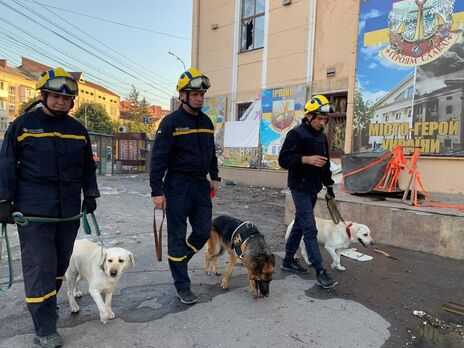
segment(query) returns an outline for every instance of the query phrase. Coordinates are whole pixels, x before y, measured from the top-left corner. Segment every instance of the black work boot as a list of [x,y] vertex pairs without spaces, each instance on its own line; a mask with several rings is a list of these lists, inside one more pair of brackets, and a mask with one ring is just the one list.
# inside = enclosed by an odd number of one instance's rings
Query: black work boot
[[300,274],[304,274],[308,273],[308,270],[300,265],[295,259],[291,259],[290,261],[287,261],[284,259],[280,267],[282,270],[286,271]]
[[40,346],[41,347],[48,348],[52,348],[61,347],[64,343],[64,342],[61,336],[56,332],[53,333],[47,336],[41,337],[36,336],[33,340],[33,343]]
[[177,290],[177,296],[183,304],[191,305],[197,302],[197,298],[190,289],[180,289],[182,290]]
[[323,269],[317,272],[316,273],[316,277],[317,281],[316,282],[317,284],[325,289],[327,289],[335,287],[338,283],[338,281],[334,281],[325,269]]

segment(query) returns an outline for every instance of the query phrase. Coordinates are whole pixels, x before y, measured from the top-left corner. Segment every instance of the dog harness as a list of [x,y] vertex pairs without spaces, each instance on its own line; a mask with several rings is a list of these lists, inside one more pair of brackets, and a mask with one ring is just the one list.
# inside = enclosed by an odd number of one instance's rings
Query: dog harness
[[[232,248],[239,259],[243,260],[243,253],[241,247],[245,242],[254,236],[259,234],[258,230],[254,226],[251,222],[245,221],[236,228],[232,234],[231,239],[231,244]],[[240,231],[241,228],[244,231]],[[245,227],[244,229],[241,227]]]

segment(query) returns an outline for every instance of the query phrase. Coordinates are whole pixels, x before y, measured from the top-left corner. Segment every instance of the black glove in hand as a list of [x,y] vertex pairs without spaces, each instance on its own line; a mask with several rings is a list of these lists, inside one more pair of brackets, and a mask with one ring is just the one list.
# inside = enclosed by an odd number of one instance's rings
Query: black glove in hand
[[15,208],[11,201],[6,201],[1,203],[0,204],[0,223],[6,223],[13,224],[15,223],[13,219],[12,214],[15,210]]
[[326,187],[327,193],[327,194],[333,198],[335,198],[335,196],[334,191],[332,186],[328,186],[330,187]]
[[84,199],[82,205],[82,212],[91,213],[95,211],[97,207],[96,200],[94,197],[84,197]]

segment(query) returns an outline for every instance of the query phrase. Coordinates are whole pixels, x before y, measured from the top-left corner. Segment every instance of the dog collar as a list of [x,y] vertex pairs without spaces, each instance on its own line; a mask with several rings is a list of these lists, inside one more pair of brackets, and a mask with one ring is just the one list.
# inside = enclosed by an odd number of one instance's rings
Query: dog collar
[[347,234],[350,239],[351,239],[351,233],[350,228],[352,225],[352,223],[348,223],[350,224],[346,225],[346,229],[345,229]]
[[[245,221],[236,228],[232,234],[231,239],[232,248],[239,259],[243,260],[243,255],[241,247],[245,242],[253,236],[259,234],[259,233],[251,222]],[[247,227],[242,231],[239,230],[244,226]]]

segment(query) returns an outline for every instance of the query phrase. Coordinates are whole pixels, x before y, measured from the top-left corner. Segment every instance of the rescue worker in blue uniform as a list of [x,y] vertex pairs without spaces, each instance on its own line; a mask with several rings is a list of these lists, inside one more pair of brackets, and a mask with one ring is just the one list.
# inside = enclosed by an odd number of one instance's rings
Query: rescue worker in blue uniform
[[[166,116],[160,124],[155,139],[151,158],[150,179],[152,201],[156,209],[166,208],[168,244],[168,259],[178,298],[185,304],[194,304],[198,300],[191,290],[191,284],[188,274],[188,263],[192,256],[202,248],[208,240],[211,227],[212,211],[211,192],[216,192],[220,179],[218,175],[218,170],[214,139],[214,126],[209,117],[201,111],[205,94],[210,86],[209,79],[195,68],[190,68],[181,75],[177,84],[181,105],[178,110]],[[192,231],[187,239],[187,217],[192,227]]]
[[[75,119],[68,115],[74,104],[74,99],[78,92],[78,86],[74,78],[62,68],[56,68],[43,73],[35,87],[41,92],[41,100],[43,107],[27,113],[14,120],[8,129],[0,153],[0,222],[12,223],[11,213],[18,210],[26,216],[66,218],[78,215],[83,209],[90,213],[96,209],[95,198],[99,196],[90,140],[86,128]],[[63,222],[32,222],[27,226],[18,226],[27,306],[31,314],[35,328],[36,336],[33,342],[43,347],[58,347],[63,344],[63,340],[56,330],[57,314],[57,294],[61,286],[70,258],[80,223],[78,219],[73,221]],[[81,192],[84,197],[81,208]]]
[[334,281],[322,265],[322,258],[317,240],[317,229],[313,210],[317,200],[317,195],[323,185],[327,188],[327,192],[330,196],[335,197],[333,186],[334,182],[331,177],[329,151],[327,139],[323,131],[329,120],[329,113],[334,112],[333,107],[324,95],[315,95],[305,105],[304,111],[305,115],[300,125],[291,130],[287,134],[279,155],[279,163],[281,167],[288,170],[288,184],[296,210],[294,224],[286,244],[286,252],[281,266],[283,270],[296,273],[308,273],[307,269],[301,266],[294,258],[302,237],[310,260],[316,272],[316,283],[324,288],[331,288],[339,283]]

